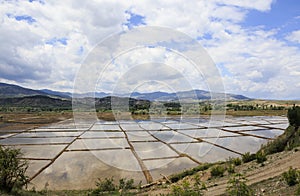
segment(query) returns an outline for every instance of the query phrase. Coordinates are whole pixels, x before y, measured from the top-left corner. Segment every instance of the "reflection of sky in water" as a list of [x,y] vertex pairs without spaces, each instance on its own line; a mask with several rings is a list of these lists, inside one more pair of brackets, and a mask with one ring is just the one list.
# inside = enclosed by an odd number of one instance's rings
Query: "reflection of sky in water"
[[253,135],[260,136],[268,138],[274,138],[282,134],[283,134],[284,131],[282,130],[276,129],[276,130],[274,129],[272,130],[268,130],[252,131],[244,131],[243,133],[249,134]]
[[[146,175],[141,171],[142,167],[146,168],[153,179],[161,178],[160,174],[168,175],[184,169],[194,167],[200,162],[212,162],[225,160],[229,157],[238,157],[238,153],[255,152],[259,149],[261,145],[269,141],[258,137],[274,138],[281,134],[288,125],[287,119],[282,117],[227,117],[224,122],[215,121],[209,122],[209,119],[189,118],[154,118],[150,121],[141,120],[131,121],[121,120],[117,122],[101,120],[93,124],[93,122],[74,126],[74,122],[70,120],[31,130],[5,131],[0,131],[0,144],[23,149],[24,156],[30,164],[27,174],[31,177],[41,171],[32,182],[37,189],[43,189],[46,182],[50,183],[49,188],[61,189],[90,188],[94,187],[94,182],[100,177],[104,178],[114,176],[116,180],[126,177],[128,179],[133,178],[137,183],[141,181],[146,184]],[[244,136],[240,134],[248,134],[252,136]]]
[[223,131],[220,129],[212,128],[208,128],[210,129],[202,129],[184,130],[179,130],[178,132],[188,135],[191,137],[199,138],[214,137],[220,137],[239,136],[239,134],[235,133],[234,133]]
[[242,137],[237,137],[219,138],[218,140],[212,139],[204,139],[204,141],[211,142],[218,145],[243,154],[243,153],[248,152],[254,153],[255,152],[260,149],[261,144],[263,144],[267,142],[267,140],[262,139],[254,137],[248,136],[240,136]]
[[168,143],[179,142],[187,142],[198,141],[190,137],[188,137],[179,133],[177,133],[174,131],[151,131],[151,134],[160,140],[161,140]]

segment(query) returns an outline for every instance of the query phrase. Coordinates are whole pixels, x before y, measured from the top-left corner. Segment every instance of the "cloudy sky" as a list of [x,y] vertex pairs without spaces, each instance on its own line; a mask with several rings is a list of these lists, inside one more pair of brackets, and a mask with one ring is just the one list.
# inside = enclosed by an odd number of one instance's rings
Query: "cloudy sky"
[[[63,91],[72,91],[77,73],[96,46],[108,37],[122,31],[132,30],[140,27],[153,26],[166,27],[185,34],[201,44],[215,64],[223,81],[226,92],[240,94],[255,98],[290,99],[300,99],[300,0],[194,0],[186,1],[174,0],[122,1],[104,0],[86,1],[66,0],[62,1],[30,0],[1,0],[0,5],[0,81],[37,89],[45,88]],[[108,92],[115,88],[114,84],[141,91],[172,90],[172,86],[179,86],[181,76],[187,77],[190,83],[184,87],[205,88],[203,84],[204,79],[188,68],[188,63],[182,58],[176,57],[175,53],[161,47],[157,49],[149,48],[141,48],[125,54],[112,61],[113,66],[107,70],[101,80],[103,85],[98,85],[98,90]],[[161,72],[157,75],[156,82],[152,80],[145,85],[139,81],[148,77],[150,72],[156,68]],[[131,75],[125,65],[130,61],[141,66],[132,69]],[[160,67],[161,62],[168,64]],[[155,64],[148,64],[151,59]],[[178,89],[184,90],[183,86]]]

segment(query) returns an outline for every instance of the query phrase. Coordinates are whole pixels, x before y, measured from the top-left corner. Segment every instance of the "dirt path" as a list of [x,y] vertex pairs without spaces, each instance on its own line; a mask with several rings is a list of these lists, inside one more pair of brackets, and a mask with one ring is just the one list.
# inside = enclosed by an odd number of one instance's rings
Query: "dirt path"
[[[244,171],[246,171],[246,177],[248,180],[247,184],[250,185],[281,175],[282,173],[286,171],[291,167],[300,169],[300,151],[295,152],[291,151],[269,156],[265,166],[262,167],[256,163],[254,163],[246,164],[242,166],[244,168],[239,168],[239,170]],[[226,190],[228,178],[223,178],[218,181],[213,182],[218,185],[216,186],[210,187],[205,193],[205,195],[219,195],[225,192]],[[247,169],[249,168],[254,168],[252,169]]]

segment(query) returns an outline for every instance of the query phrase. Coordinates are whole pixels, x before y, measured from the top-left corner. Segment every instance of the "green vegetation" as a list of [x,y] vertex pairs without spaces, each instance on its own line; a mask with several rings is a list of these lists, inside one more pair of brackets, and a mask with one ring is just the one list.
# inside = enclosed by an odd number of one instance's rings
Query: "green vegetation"
[[231,174],[235,173],[235,166],[232,164],[230,162],[227,168],[228,173]]
[[256,154],[256,159],[257,163],[262,163],[266,161],[267,159],[266,154],[262,151],[258,151]]
[[296,189],[295,194],[296,196],[300,196],[300,185],[299,183]]
[[25,185],[27,185],[28,181],[28,177],[24,175],[28,167],[28,163],[24,160],[20,159],[22,155],[22,154],[19,149],[15,149],[5,148],[1,146],[0,147],[0,191],[6,192],[8,193],[12,191],[14,190],[12,189],[20,189]]
[[296,127],[294,128],[298,128],[300,125],[300,107],[298,106],[294,106],[294,107],[288,110],[288,114],[287,114],[290,125]]
[[254,191],[246,184],[247,179],[242,174],[238,173],[234,175],[233,176],[233,177],[229,179],[230,180],[226,183],[228,184],[226,192],[231,196],[250,196],[254,195]]
[[300,181],[300,171],[299,171],[296,169],[291,168],[286,172],[285,172],[282,174],[283,178],[285,181],[289,186],[293,186],[299,183]]
[[225,106],[227,106],[227,110],[241,111],[245,111],[260,110],[283,110],[287,109],[283,106],[270,105],[260,104],[236,104],[230,103]]
[[178,102],[168,102],[163,104],[167,111],[181,111],[181,104]]
[[214,177],[222,177],[224,174],[225,170],[224,166],[218,165],[214,166],[211,170],[211,176]]
[[249,153],[251,152],[246,152],[246,153],[242,155],[243,164],[244,163],[250,162],[256,159],[256,155],[254,154]]
[[294,107],[288,110],[288,118],[290,125],[285,131],[282,135],[275,139],[275,140],[268,143],[261,148],[261,151],[264,151],[266,155],[284,151],[285,150],[290,150],[298,146],[300,146],[300,127],[299,129],[300,123],[300,107],[296,106],[294,106]]
[[134,180],[132,179],[128,180],[125,178],[120,179],[119,181],[119,185],[115,185],[113,177],[111,178],[106,178],[103,180],[100,179],[100,177],[96,183],[97,188],[90,193],[90,195],[126,195],[130,194],[129,190],[132,189],[136,188],[134,185]]
[[184,177],[192,175],[197,173],[197,172],[206,170],[212,166],[214,164],[210,163],[206,163],[202,164],[194,168],[187,170],[184,171],[180,173],[171,175],[170,178],[169,178],[172,183],[174,183],[184,178]]
[[185,180],[184,179],[181,185],[173,185],[172,188],[172,194],[170,195],[179,196],[198,196],[203,195],[203,190],[205,190],[207,189],[205,183],[200,181],[200,179],[198,175],[196,175],[194,179],[194,184],[192,185],[189,181]]
[[230,163],[236,165],[234,166],[238,166],[241,165],[242,161],[239,157],[235,158],[229,158],[229,161]]
[[265,155],[264,151],[261,150],[259,151],[255,154],[253,154],[249,152],[244,153],[242,156],[243,163],[247,163],[252,161],[255,160],[258,162],[256,163],[262,163],[266,161],[267,160],[266,153]]

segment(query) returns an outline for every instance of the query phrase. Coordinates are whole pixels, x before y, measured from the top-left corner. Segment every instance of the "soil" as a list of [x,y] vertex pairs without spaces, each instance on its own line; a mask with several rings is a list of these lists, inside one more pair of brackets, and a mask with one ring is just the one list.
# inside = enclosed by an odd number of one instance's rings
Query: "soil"
[[[290,167],[300,169],[300,149],[299,147],[291,151],[286,151],[267,156],[267,161],[263,165],[258,163],[254,161],[240,165],[235,167],[235,173],[240,173],[244,174],[247,179],[247,183],[254,191],[256,195],[276,195],[281,196],[294,195],[297,188],[297,185],[290,187],[286,184],[282,177],[282,173],[289,170]],[[204,195],[225,195],[228,181],[230,177],[230,174],[225,173],[224,177],[215,178],[211,178],[209,168],[208,170],[201,172],[196,173],[200,176],[201,181],[205,183],[207,187],[207,191],[204,191]],[[171,184],[160,185],[153,187],[149,188],[145,191],[139,195],[154,195],[167,194],[171,193],[172,186],[181,185],[182,181],[186,180],[192,183],[196,174],[192,176],[188,176],[176,183]]]
[[14,112],[8,113],[0,113],[0,133],[2,132],[14,130],[25,130],[43,126],[61,121],[72,118],[72,112],[45,112],[37,113],[39,112],[26,113],[18,112],[20,113]]

